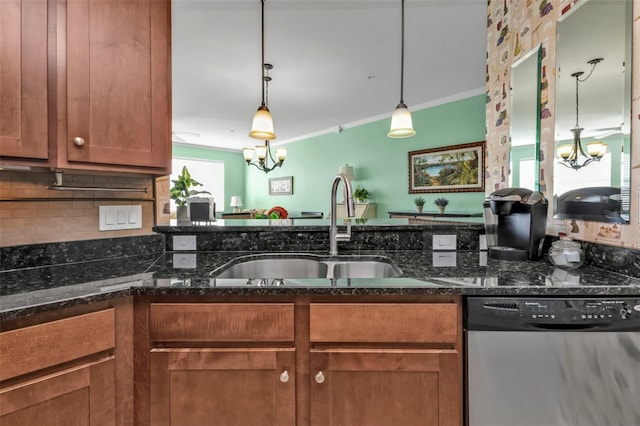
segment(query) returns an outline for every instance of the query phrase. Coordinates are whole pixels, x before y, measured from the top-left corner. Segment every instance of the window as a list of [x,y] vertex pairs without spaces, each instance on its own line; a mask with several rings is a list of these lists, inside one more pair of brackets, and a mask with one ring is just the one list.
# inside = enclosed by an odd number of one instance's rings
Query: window
[[[202,186],[193,189],[204,191],[209,191],[212,195],[202,194],[202,197],[213,197],[217,205],[216,211],[223,208],[225,196],[224,191],[224,162],[220,161],[191,159],[175,158],[172,161],[172,171],[171,180],[177,179],[177,177],[182,171],[183,166],[186,166],[193,179],[197,180]],[[171,199],[171,210],[173,213],[176,209],[175,202]],[[169,187],[173,186],[172,182]]]

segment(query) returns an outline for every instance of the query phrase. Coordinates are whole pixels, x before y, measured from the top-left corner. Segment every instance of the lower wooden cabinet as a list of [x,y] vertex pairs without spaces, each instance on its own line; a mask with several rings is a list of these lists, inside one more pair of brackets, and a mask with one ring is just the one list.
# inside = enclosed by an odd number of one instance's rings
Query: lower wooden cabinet
[[0,423],[4,426],[27,426],[31,425],[46,426],[50,425],[79,426],[116,426],[115,365],[114,356],[102,360],[85,364],[17,384],[0,390]]
[[132,327],[133,307],[131,298],[126,297],[114,301],[98,302],[93,305],[80,305],[57,311],[50,311],[23,318],[4,320],[0,322],[0,409],[0,426],[133,426],[133,350]]
[[357,425],[378,426],[399,425],[406,426],[419,425],[460,425],[461,401],[461,392],[459,388],[458,357],[456,351],[424,350],[363,349],[359,350],[311,350],[311,426]]
[[461,312],[459,304],[449,302],[437,303],[310,303],[310,383],[311,426],[361,425],[374,426],[399,425],[443,425],[458,426],[462,424],[462,383]]
[[230,349],[196,348],[176,349],[153,349],[150,358],[151,426],[191,426],[195,425],[246,426],[295,426],[295,351],[291,349],[272,348]]
[[460,300],[454,298],[418,303],[315,303],[307,299],[288,303],[150,303],[149,328],[151,345],[149,352],[149,424],[154,426],[221,425],[229,426],[274,425],[348,426],[429,425],[458,426],[462,425],[462,314]]
[[357,297],[311,297],[303,295],[276,301],[274,297],[241,298],[236,304],[227,298],[198,297],[194,303],[184,303],[180,297],[128,300],[109,306],[95,307],[93,312],[68,312],[44,317],[42,322],[33,319],[4,322],[0,338],[0,424],[4,426],[25,425],[104,426],[188,426],[199,425],[250,426],[427,425],[458,426],[462,425],[462,310],[459,296],[394,297],[369,297],[366,304]]

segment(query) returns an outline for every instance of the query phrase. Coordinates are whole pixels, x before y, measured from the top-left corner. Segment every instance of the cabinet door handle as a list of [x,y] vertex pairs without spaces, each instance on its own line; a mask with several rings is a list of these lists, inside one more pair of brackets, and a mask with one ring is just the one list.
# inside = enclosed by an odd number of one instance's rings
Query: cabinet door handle
[[315,379],[316,383],[321,384],[325,381],[325,377],[321,370],[316,374]]
[[286,370],[281,373],[279,378],[282,383],[287,383],[289,380],[289,375],[287,370]]
[[76,137],[73,139],[73,143],[77,146],[82,146],[86,143],[85,142],[84,138],[80,137]]

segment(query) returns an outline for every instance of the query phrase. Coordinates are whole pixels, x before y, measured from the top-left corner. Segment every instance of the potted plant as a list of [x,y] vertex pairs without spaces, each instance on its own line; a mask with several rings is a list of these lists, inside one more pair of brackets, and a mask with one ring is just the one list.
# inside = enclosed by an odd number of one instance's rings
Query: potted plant
[[181,173],[176,180],[172,180],[174,185],[170,190],[170,198],[176,202],[177,208],[177,220],[179,225],[189,221],[189,218],[186,204],[189,197],[199,194],[211,194],[207,191],[202,191],[191,189],[194,187],[203,185],[192,178],[186,166],[184,166]]
[[437,205],[439,210],[441,214],[444,213],[445,209],[445,207],[449,204],[449,200],[447,198],[441,197],[434,200],[434,204]]
[[423,197],[419,196],[414,199],[414,204],[416,205],[417,209],[418,212],[421,213],[423,209],[423,207],[426,201]]
[[366,203],[369,199],[370,195],[368,191],[364,188],[358,186],[354,192],[353,195],[356,202]]

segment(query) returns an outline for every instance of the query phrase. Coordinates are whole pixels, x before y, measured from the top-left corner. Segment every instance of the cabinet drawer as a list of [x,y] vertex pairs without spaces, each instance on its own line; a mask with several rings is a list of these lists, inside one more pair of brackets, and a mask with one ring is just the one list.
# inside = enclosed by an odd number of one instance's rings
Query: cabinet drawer
[[310,304],[310,336],[311,342],[333,342],[337,343],[356,342],[436,343],[456,343],[459,328],[457,304],[451,303],[381,304],[328,304]]
[[272,303],[266,304],[238,303],[226,304],[209,303],[203,304],[155,303],[150,305],[150,333],[152,341],[161,342],[252,342],[259,341],[282,342],[292,342],[294,338],[294,305],[289,303]]
[[28,327],[0,333],[0,380],[4,380],[112,349],[115,345],[115,323],[114,308],[101,311],[72,317]]

